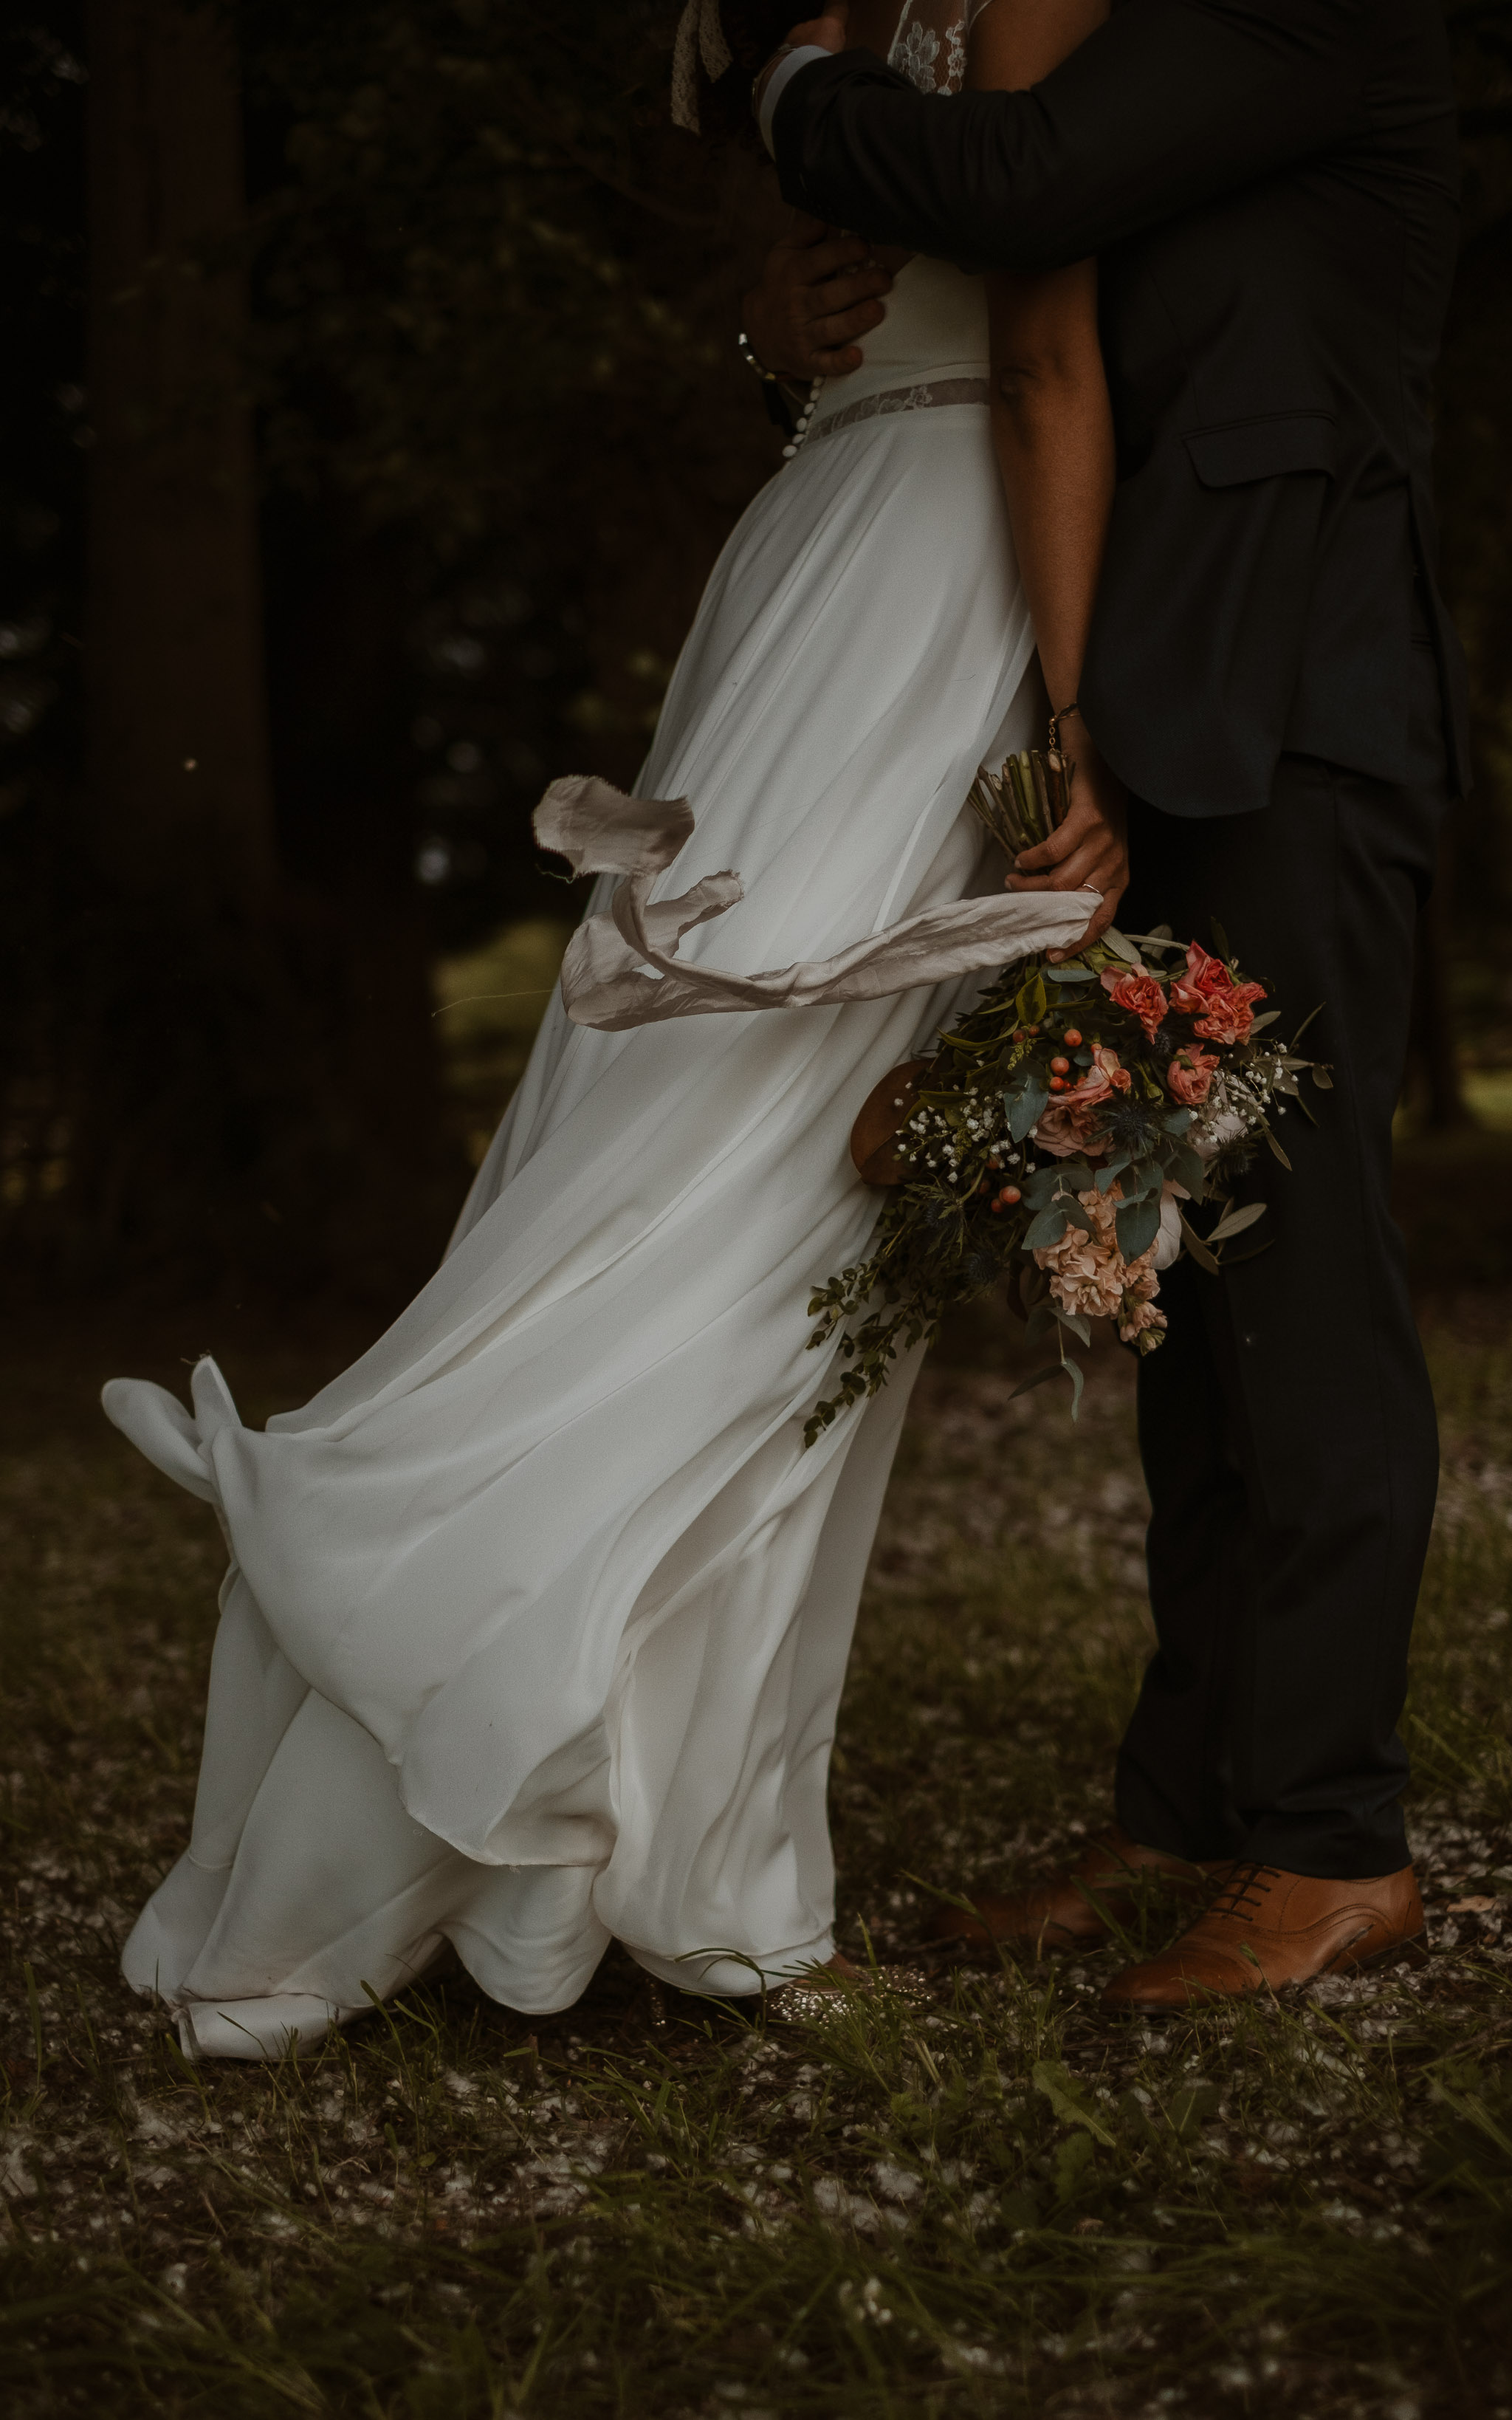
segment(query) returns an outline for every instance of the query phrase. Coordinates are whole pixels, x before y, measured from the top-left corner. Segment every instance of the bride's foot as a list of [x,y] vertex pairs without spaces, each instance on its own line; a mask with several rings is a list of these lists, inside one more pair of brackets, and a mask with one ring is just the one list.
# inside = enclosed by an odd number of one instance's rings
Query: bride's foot
[[780,2023],[809,2022],[828,2017],[844,2006],[850,1991],[870,1993],[877,1987],[918,2009],[930,2004],[928,1979],[920,1969],[893,1964],[863,1969],[838,1951],[825,1963],[766,1993],[766,2017]]
[[[800,2012],[806,2015],[825,2012],[836,2004],[836,1987],[819,1979],[832,1973],[838,1985],[864,1985],[868,1975],[841,1953],[836,1952],[829,1960],[792,1982],[776,1987],[765,1994],[766,2012],[785,2018],[800,2013],[795,1994],[808,1993],[813,2002]],[[663,2036],[671,2030],[672,2021],[664,1989],[655,1977],[643,1972],[641,1988],[652,2032]]]

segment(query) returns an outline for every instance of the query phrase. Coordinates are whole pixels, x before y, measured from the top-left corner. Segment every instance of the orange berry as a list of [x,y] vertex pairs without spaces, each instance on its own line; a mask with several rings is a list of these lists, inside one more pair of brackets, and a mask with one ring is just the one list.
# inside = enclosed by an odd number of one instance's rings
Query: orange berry
[[1022,1199],[1021,1190],[1016,1187],[1011,1186],[1003,1188],[998,1198],[1000,1203],[1009,1204],[1015,1204]]
[[1080,1031],[1073,1028],[1066,1031],[1064,1040],[1068,1047],[1077,1047],[1081,1043],[1083,1038]]
[[1070,1061],[1063,1056],[1057,1056],[1053,1058],[1050,1063],[1052,1071],[1057,1076],[1067,1076],[1070,1071]]
[[1064,1093],[1068,1089],[1064,1077],[1054,1075],[1050,1078],[1048,1090],[1053,1094]]

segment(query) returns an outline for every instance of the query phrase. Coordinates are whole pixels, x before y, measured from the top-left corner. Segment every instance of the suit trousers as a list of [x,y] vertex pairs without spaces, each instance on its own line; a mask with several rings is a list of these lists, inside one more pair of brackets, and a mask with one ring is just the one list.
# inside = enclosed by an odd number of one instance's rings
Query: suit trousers
[[1199,1860],[1242,1854],[1304,1875],[1356,1879],[1390,1873],[1409,1861],[1399,1801],[1409,1766],[1398,1734],[1409,1639],[1435,1500],[1439,1457],[1434,1406],[1409,1297],[1403,1244],[1390,1215],[1391,1133],[1407,1049],[1415,916],[1430,887],[1446,796],[1440,780],[1398,786],[1303,756],[1283,756],[1268,809],[1198,822],[1135,802],[1131,811],[1132,887],[1119,919],[1126,933],[1149,932],[1156,920],[1211,947],[1215,919],[1248,977],[1265,982],[1286,1037],[1318,1006],[1301,1049],[1332,1066],[1331,1092],[1301,1079],[1310,1119],[1292,1104],[1275,1124],[1291,1172],[1262,1149],[1234,1192],[1270,1206],[1214,1277],[1186,1258],[1161,1280],[1167,1338],[1138,1368],[1139,1440],[1152,1507],[1147,1554],[1157,1645],[1118,1761],[1117,1814],[1135,1839]]

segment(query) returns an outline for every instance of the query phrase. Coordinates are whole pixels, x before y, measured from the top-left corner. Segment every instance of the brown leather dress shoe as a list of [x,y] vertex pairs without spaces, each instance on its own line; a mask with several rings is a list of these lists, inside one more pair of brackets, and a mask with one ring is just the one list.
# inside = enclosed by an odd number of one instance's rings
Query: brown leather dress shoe
[[1107,1987],[1103,1999],[1109,2009],[1173,2009],[1257,1993],[1388,1958],[1423,1955],[1424,1914],[1413,1869],[1410,1866],[1385,1877],[1344,1882],[1295,1874],[1256,1862],[1236,1862],[1223,1877],[1208,1908],[1163,1955],[1123,1970]]
[[930,1938],[939,1943],[964,1942],[977,1947],[999,1944],[1028,1949],[1038,1958],[1048,1951],[1101,1943],[1110,1936],[1109,1916],[1122,1927],[1137,1913],[1130,1885],[1141,1875],[1161,1873],[1198,1892],[1219,1869],[1204,1869],[1171,1854],[1135,1842],[1116,1824],[1094,1835],[1072,1869],[1047,1883],[1012,1895],[982,1894],[974,1900],[975,1917],[949,1906],[937,1909],[926,1928]]

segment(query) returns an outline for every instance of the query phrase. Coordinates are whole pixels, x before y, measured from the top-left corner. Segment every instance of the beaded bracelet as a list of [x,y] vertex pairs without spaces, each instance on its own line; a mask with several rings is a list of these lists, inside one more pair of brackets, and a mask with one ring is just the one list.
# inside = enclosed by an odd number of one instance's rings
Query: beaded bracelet
[[737,335],[736,342],[741,358],[751,370],[764,384],[781,384],[779,374],[768,370],[756,354],[746,334],[742,329]]

